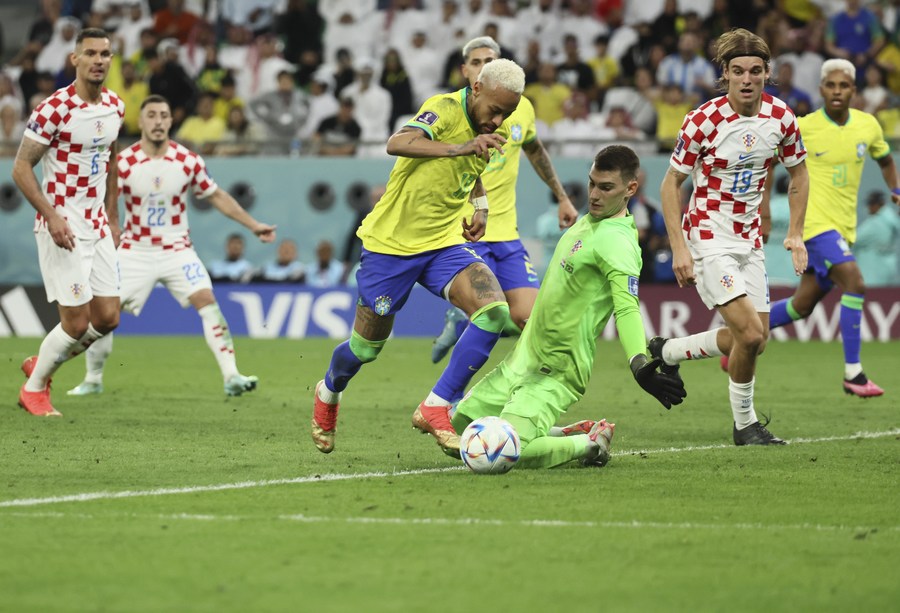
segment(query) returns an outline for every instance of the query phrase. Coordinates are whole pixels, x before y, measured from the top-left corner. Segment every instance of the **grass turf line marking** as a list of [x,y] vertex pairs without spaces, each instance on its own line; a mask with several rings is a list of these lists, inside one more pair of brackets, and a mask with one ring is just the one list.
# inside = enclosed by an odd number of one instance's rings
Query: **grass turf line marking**
[[297,514],[280,515],[273,517],[250,515],[245,516],[229,514],[222,515],[181,513],[167,514],[116,513],[104,514],[92,514],[57,512],[14,512],[0,514],[0,517],[105,520],[122,518],[131,519],[145,519],[165,521],[190,521],[207,522],[270,521],[274,519],[289,522],[310,524],[319,523],[337,523],[371,525],[477,526],[506,527],[599,528],[681,530],[785,530],[828,532],[876,532],[880,530],[895,532],[900,530],[900,526],[862,526],[814,524],[810,523],[790,524],[739,523],[727,524],[684,522],[624,521],[582,521],[535,519],[527,520],[514,520],[467,518],[332,517]]
[[[301,477],[198,486],[175,487],[144,490],[131,490],[116,492],[94,492],[38,498],[28,498],[0,501],[0,508],[25,507],[72,502],[83,502],[95,500],[104,500],[211,492],[285,485],[357,479],[379,478],[421,475],[463,470],[462,466],[420,469],[392,472],[376,472],[345,474],[324,474]],[[851,435],[837,436],[809,439],[803,438],[793,439],[788,442],[799,444],[881,438],[900,435],[900,427],[881,432],[858,432]],[[625,450],[612,453],[616,457],[621,457],[659,453],[675,453],[722,449],[734,449],[733,445],[720,444],[703,446],[674,447],[651,450]]]

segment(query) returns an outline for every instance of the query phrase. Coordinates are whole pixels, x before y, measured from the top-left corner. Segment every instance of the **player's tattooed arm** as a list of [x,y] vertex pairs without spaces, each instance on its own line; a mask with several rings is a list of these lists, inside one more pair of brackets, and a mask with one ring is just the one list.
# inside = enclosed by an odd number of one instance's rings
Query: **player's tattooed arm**
[[569,228],[577,219],[578,213],[568,196],[559,179],[546,149],[540,139],[536,138],[522,146],[537,174],[541,179],[551,190],[558,202],[559,224],[560,229]]
[[113,238],[114,244],[118,246],[121,234],[121,230],[119,218],[118,199],[118,171],[117,167],[118,147],[117,141],[113,141],[110,145],[109,150],[109,160],[107,168],[105,203],[105,208],[111,233]]
[[366,306],[361,305],[357,305],[354,326],[354,331],[366,339],[372,341],[377,341],[386,340],[389,336],[392,329],[394,318],[394,314],[390,314],[386,316],[377,315],[373,310]]
[[75,238],[65,219],[57,213],[42,191],[34,172],[34,167],[50,147],[25,136],[22,141],[14,162],[12,175],[14,182],[31,205],[47,221],[47,227],[56,245],[71,251],[75,245]]

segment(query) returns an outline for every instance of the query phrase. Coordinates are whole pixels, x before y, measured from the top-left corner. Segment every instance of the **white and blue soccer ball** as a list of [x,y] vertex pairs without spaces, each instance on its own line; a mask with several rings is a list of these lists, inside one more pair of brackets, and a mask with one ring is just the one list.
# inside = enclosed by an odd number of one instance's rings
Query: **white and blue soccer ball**
[[518,434],[510,423],[496,416],[487,416],[475,420],[466,427],[460,438],[460,457],[469,469],[478,474],[502,474],[507,472],[513,467],[520,457],[520,440]]

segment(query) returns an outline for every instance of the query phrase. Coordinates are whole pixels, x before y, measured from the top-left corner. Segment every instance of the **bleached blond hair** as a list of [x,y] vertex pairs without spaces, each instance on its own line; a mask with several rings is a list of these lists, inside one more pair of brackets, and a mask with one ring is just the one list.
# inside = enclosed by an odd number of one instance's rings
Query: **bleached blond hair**
[[481,83],[488,88],[501,87],[516,94],[522,94],[525,86],[525,75],[523,69],[511,60],[505,59],[498,59],[486,64],[482,69],[477,79]]
[[853,63],[845,59],[837,58],[826,60],[821,67],[820,82],[824,82],[829,74],[835,71],[839,71],[844,73],[850,77],[851,81],[855,83],[856,77],[856,69]]
[[500,53],[500,49],[499,45],[492,37],[486,36],[480,36],[469,41],[462,49],[463,60],[467,61],[471,53],[477,49],[482,48],[487,48],[492,50],[499,59]]

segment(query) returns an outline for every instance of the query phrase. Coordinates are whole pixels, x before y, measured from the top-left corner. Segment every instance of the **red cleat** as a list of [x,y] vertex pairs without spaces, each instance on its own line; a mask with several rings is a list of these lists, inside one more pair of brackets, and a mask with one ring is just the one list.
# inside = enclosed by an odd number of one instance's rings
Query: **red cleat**
[[851,395],[855,395],[862,398],[876,397],[884,394],[884,390],[872,381],[867,379],[862,373],[852,380],[843,379],[843,389],[846,394]]
[[50,394],[49,385],[43,391],[37,392],[26,391],[24,384],[20,390],[18,402],[19,405],[28,412],[37,416],[62,416],[52,405],[50,401]]
[[[22,361],[21,369],[24,374],[26,378],[30,378],[36,364],[37,360],[37,356],[31,356]],[[52,379],[48,379],[48,385],[51,383]]]
[[330,404],[324,402],[319,398],[318,393],[320,386],[324,385],[324,380],[318,382],[315,389],[314,412],[311,423],[311,432],[314,443],[318,450],[324,453],[330,453],[334,448],[337,415],[339,408],[339,403]]
[[584,420],[562,427],[561,429],[563,436],[569,436],[581,434],[590,434],[590,433],[596,422],[593,420]]
[[459,436],[455,431],[450,421],[449,410],[450,406],[426,406],[424,402],[417,407],[412,417],[412,426],[417,429],[434,437],[444,453],[452,457],[459,457]]
[[723,371],[727,373],[728,373],[729,360],[729,356],[723,354],[720,358],[720,366]]

